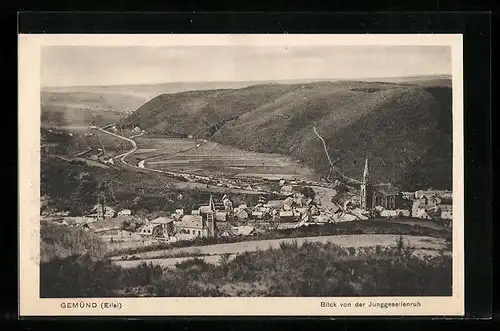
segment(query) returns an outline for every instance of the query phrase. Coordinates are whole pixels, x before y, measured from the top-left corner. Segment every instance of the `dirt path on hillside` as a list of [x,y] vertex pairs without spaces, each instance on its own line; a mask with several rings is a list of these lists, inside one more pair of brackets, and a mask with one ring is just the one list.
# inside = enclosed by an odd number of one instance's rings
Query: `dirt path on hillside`
[[[241,253],[249,251],[264,250],[270,248],[279,248],[281,243],[291,243],[295,241],[300,245],[306,242],[332,243],[345,247],[369,247],[378,245],[385,246],[395,245],[396,241],[400,236],[396,234],[361,234],[359,235],[344,235],[322,236],[274,239],[266,240],[248,241],[235,243],[198,246],[193,246],[167,249],[155,251],[133,254],[142,259],[164,256],[166,254],[214,254]],[[440,249],[445,248],[445,240],[440,238],[417,236],[405,236],[404,234],[403,238],[406,243],[417,248],[427,247],[425,248]],[[119,259],[123,256],[111,258],[115,260]]]
[[[113,257],[114,262],[119,265],[127,268],[136,266],[144,262],[148,263],[151,262],[166,267],[173,266],[177,263],[195,257],[175,257],[161,258],[162,255],[170,254],[186,254],[199,255],[204,260],[209,263],[217,263],[221,255],[228,254],[233,258],[237,255],[246,252],[251,252],[259,250],[265,250],[270,248],[275,249],[279,248],[281,243],[292,243],[296,241],[299,246],[307,242],[332,243],[347,248],[353,247],[354,248],[381,246],[395,246],[399,235],[374,234],[365,234],[361,235],[345,235],[278,239],[213,245],[207,246],[195,246],[135,254],[140,260],[120,261],[120,257]],[[413,247],[418,254],[439,254],[439,250],[446,250],[446,244],[444,239],[420,236],[402,236],[405,243]]]

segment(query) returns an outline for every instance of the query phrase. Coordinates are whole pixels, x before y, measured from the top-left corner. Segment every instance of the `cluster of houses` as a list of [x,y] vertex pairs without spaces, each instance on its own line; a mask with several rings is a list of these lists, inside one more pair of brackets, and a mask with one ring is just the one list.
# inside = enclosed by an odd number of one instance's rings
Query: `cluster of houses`
[[363,212],[377,213],[381,217],[410,217],[425,219],[437,219],[452,220],[452,192],[444,190],[421,190],[414,192],[402,192],[396,187],[389,183],[376,184],[372,184],[370,178],[368,168],[368,159],[366,159],[362,180],[360,188],[359,196],[353,196],[351,200],[344,205],[344,210],[348,210],[350,204]]
[[453,216],[452,191],[425,190],[427,191],[417,191],[412,194],[406,194],[412,202],[411,216],[413,217],[425,219],[431,219],[438,218],[446,220],[452,220]]
[[313,198],[305,196],[299,185],[287,185],[280,181],[280,200],[267,200],[260,198],[257,204],[250,206],[243,204],[237,205],[226,195],[216,202],[211,194],[208,203],[188,212],[183,209],[178,209],[167,217],[158,217],[152,220],[142,220],[132,215],[131,209],[124,209],[117,212],[109,206],[96,205],[91,212],[73,223],[99,234],[104,238],[121,241],[125,238],[171,242],[207,238],[251,235],[259,231],[264,231],[265,227],[259,225],[272,224],[282,228],[360,220],[368,220],[373,217],[411,217],[425,219],[436,219],[451,220],[453,216],[452,205],[452,191],[430,190],[411,192],[402,192],[396,187],[390,184],[370,184],[367,161],[360,190],[337,196],[325,206],[320,204],[317,197]]

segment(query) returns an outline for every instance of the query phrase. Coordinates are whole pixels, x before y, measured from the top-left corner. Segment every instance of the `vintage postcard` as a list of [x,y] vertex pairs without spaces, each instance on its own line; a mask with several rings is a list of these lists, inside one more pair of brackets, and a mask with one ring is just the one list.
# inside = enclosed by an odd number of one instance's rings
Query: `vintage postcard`
[[440,315],[459,316],[464,314],[464,236],[462,35],[49,35],[19,35],[20,251],[19,287],[21,316],[125,315],[146,316],[315,316]]

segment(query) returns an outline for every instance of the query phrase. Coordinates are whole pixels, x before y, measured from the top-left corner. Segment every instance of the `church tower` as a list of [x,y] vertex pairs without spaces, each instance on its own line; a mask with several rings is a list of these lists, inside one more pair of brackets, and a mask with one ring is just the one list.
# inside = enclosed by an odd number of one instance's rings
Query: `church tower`
[[209,206],[209,210],[207,210],[206,216],[208,231],[209,237],[213,237],[212,238],[216,237],[216,233],[215,216],[215,208],[213,200],[212,194],[210,194]]
[[368,165],[368,158],[366,158],[365,163],[365,165],[363,173],[363,177],[360,190],[361,206],[361,208],[367,210],[371,207],[369,194],[370,188],[370,183]]

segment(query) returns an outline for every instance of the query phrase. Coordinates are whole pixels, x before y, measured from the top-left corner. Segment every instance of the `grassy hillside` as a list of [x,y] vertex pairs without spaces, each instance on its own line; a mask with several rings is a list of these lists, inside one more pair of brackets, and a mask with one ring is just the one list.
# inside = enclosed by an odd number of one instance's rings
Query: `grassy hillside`
[[41,262],[47,262],[54,259],[63,258],[74,255],[88,254],[94,257],[102,257],[106,250],[105,246],[96,235],[79,228],[71,228],[45,222],[41,222],[40,233],[40,254]]
[[451,257],[445,255],[421,258],[412,255],[412,249],[404,244],[391,247],[383,247],[379,246],[363,249],[356,253],[354,249],[349,250],[332,244],[306,243],[301,246],[296,243],[282,244],[279,249],[269,249],[256,252],[246,252],[231,260],[226,256],[222,256],[219,265],[211,265],[197,258],[178,263],[173,270],[145,263],[128,270],[112,264],[109,260],[93,260],[89,257],[76,255],[63,259],[56,259],[40,265],[40,295],[45,298],[92,297],[246,297],[296,297],[415,296],[451,296],[452,262]]
[[209,138],[221,143],[257,152],[274,152],[290,155],[306,163],[322,173],[327,173],[329,166],[320,141],[313,132],[314,124],[326,141],[332,158],[341,171],[353,177],[361,176],[364,158],[369,156],[371,173],[375,181],[403,184],[405,190],[430,186],[436,188],[451,188],[452,141],[451,132],[451,81],[440,77],[436,79],[390,82],[369,82],[345,81],[282,85],[276,84],[258,85],[240,89],[197,91],[161,95],[149,101],[126,119],[125,125],[137,125],[155,133],[192,135],[196,137]]

